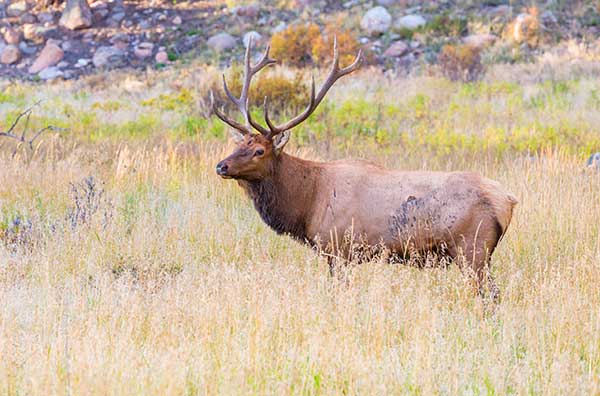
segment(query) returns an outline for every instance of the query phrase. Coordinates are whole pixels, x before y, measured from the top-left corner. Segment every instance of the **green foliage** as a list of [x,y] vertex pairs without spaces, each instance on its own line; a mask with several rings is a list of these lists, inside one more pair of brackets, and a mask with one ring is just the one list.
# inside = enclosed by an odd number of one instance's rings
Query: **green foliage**
[[[263,72],[252,81],[249,94],[250,104],[251,108],[263,107],[265,97],[268,97],[270,114],[278,115],[285,111],[290,112],[295,112],[307,106],[309,98],[309,91],[302,74],[296,73],[293,79],[289,79],[281,73],[265,73]],[[239,96],[242,86],[242,68],[237,66],[232,69],[231,75],[227,79],[228,87],[234,95]],[[229,111],[236,111],[235,107],[225,95],[219,83],[215,82],[212,88],[217,100],[226,105]],[[261,114],[258,119],[263,119]]]
[[467,32],[467,18],[453,18],[448,13],[436,15],[436,16],[424,26],[423,30],[438,36],[460,37]]
[[190,90],[183,88],[179,92],[170,94],[161,94],[157,97],[151,99],[145,100],[141,102],[142,105],[152,107],[156,107],[165,110],[179,110],[191,107],[193,104],[194,100]]
[[191,137],[198,136],[221,139],[225,138],[225,125],[219,121],[212,122],[205,118],[201,118],[194,116],[187,116],[183,122],[183,133],[187,136]]

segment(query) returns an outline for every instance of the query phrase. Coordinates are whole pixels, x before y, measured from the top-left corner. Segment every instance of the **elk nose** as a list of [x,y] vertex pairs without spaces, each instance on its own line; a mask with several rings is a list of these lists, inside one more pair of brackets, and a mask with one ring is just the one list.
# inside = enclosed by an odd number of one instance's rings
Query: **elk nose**
[[216,167],[216,171],[218,175],[226,175],[228,169],[228,165],[222,161],[218,163]]

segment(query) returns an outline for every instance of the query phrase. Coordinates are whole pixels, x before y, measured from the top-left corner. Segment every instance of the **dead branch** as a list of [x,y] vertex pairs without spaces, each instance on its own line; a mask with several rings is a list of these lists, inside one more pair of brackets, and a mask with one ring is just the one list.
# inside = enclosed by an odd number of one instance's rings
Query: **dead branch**
[[[34,107],[39,105],[42,101],[38,101],[30,107],[18,114],[14,121],[7,131],[0,132],[0,137],[5,137],[16,140],[20,144],[26,144],[32,151],[35,142],[44,131],[64,131],[65,129],[52,126],[47,126],[35,132],[29,140],[27,135],[29,128],[29,122]],[[22,119],[24,119],[25,123],[20,134],[17,134],[15,130]],[[13,157],[16,153],[17,149],[14,150]]]

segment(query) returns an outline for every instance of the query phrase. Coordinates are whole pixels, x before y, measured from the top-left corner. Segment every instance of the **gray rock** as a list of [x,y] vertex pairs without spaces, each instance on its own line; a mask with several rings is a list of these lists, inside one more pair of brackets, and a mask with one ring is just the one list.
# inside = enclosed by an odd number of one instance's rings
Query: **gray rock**
[[152,56],[153,51],[154,47],[154,44],[150,42],[143,42],[136,46],[134,50],[134,54],[137,58],[142,59]]
[[92,61],[95,67],[100,68],[105,67],[109,67],[117,64],[121,62],[125,54],[124,51],[114,46],[102,46],[97,49],[93,56]]
[[86,0],[67,0],[65,8],[59,22],[60,25],[68,29],[73,30],[87,28],[92,26],[92,15],[91,10]]
[[75,68],[81,68],[85,67],[90,64],[91,60],[89,59],[84,58],[80,58],[75,65]]
[[6,12],[7,16],[12,17],[18,17],[20,16],[27,11],[28,7],[26,1],[21,0],[23,1],[14,1],[10,3],[6,10]]
[[600,172],[600,152],[596,152],[591,155],[588,159],[586,163],[587,167],[592,169],[599,170]]
[[179,16],[177,16],[173,18],[172,23],[175,25],[181,25],[182,23],[182,18]]
[[52,13],[48,12],[43,12],[38,14],[37,15],[37,20],[41,23],[53,23],[54,21],[54,16]]
[[33,15],[27,12],[23,14],[22,14],[20,18],[21,23],[36,23],[37,21],[36,17]]
[[285,22],[281,22],[271,30],[272,35],[273,34],[278,33],[286,29],[287,28],[287,24]]
[[558,20],[556,16],[549,10],[545,10],[540,16],[541,22],[545,25],[550,25],[557,24]]
[[404,55],[410,50],[409,45],[402,41],[397,41],[393,43],[392,43],[384,53],[384,56],[389,57],[399,57]]
[[124,43],[129,43],[130,39],[129,35],[125,33],[121,33],[114,35],[110,40],[111,44],[114,44],[119,42]]
[[152,22],[148,20],[144,20],[140,21],[138,26],[139,26],[140,29],[145,30],[150,29],[152,26]]
[[23,24],[23,35],[26,40],[32,41],[36,43],[43,43],[45,34],[49,32],[52,28],[48,27],[44,27],[36,24]]
[[53,66],[52,67],[48,67],[39,72],[38,76],[43,80],[52,80],[63,76],[63,72],[57,67]]
[[32,55],[36,53],[37,52],[37,48],[33,46],[28,46],[25,42],[21,42],[20,44],[19,42],[19,47],[20,51],[26,55]]
[[391,24],[392,18],[388,11],[384,7],[378,6],[369,10],[363,17],[360,24],[361,28],[366,31],[370,35],[376,35],[384,33],[390,28]]
[[420,15],[411,14],[402,17],[398,19],[394,25],[395,28],[399,29],[403,29],[414,30],[426,24],[426,20]]
[[377,0],[377,4],[386,7],[392,6],[399,1],[396,0]]
[[242,40],[243,42],[244,47],[247,48],[249,44],[250,40],[252,40],[252,43],[255,45],[261,42],[262,38],[261,34],[255,31],[250,31],[246,33],[245,33]]
[[18,47],[14,45],[8,45],[7,44],[0,55],[0,63],[5,64],[13,64],[17,62],[21,59],[21,53]]
[[125,18],[125,12],[116,12],[109,18],[117,23],[120,22]]
[[488,9],[488,15],[493,18],[496,17],[508,17],[512,12],[512,7],[508,5],[497,5],[499,6],[492,7]]
[[207,40],[207,45],[211,48],[218,51],[222,51],[234,48],[236,45],[236,39],[228,33],[224,32],[215,35],[211,37]]
[[497,36],[490,34],[473,34],[463,38],[464,43],[471,46],[475,48],[482,49],[490,46],[497,40]]
[[259,15],[260,7],[258,3],[251,3],[251,4],[240,6],[233,9],[234,13],[239,16],[254,18]]
[[98,9],[93,11],[93,16],[95,20],[100,21],[107,17],[109,14],[110,13],[108,9],[102,8],[104,9]]
[[29,73],[34,74],[38,73],[44,69],[55,65],[61,61],[64,56],[64,52],[59,46],[52,42],[48,42],[42,50],[34,62],[29,69]]
[[65,51],[69,52],[76,48],[77,48],[78,42],[74,40],[66,40],[68,41],[64,41],[61,45],[61,48]]
[[163,50],[159,50],[155,56],[155,61],[158,63],[168,63],[168,54]]
[[7,44],[11,44],[16,45],[20,42],[20,32],[15,29],[11,27],[7,27],[4,32],[4,38],[7,43]]

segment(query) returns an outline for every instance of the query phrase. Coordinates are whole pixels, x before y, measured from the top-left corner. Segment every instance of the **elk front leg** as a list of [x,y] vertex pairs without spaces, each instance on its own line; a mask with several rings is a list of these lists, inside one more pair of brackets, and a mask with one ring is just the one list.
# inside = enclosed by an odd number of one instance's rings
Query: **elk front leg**
[[[496,227],[495,219],[491,219],[490,221],[481,223],[468,237],[464,237],[458,249],[463,253],[465,262],[462,268],[473,278],[479,294],[482,298],[486,296],[486,285],[488,290],[490,299],[495,303],[499,302],[500,295],[498,287],[490,270],[491,256],[501,236]],[[451,253],[456,257],[456,250]]]

